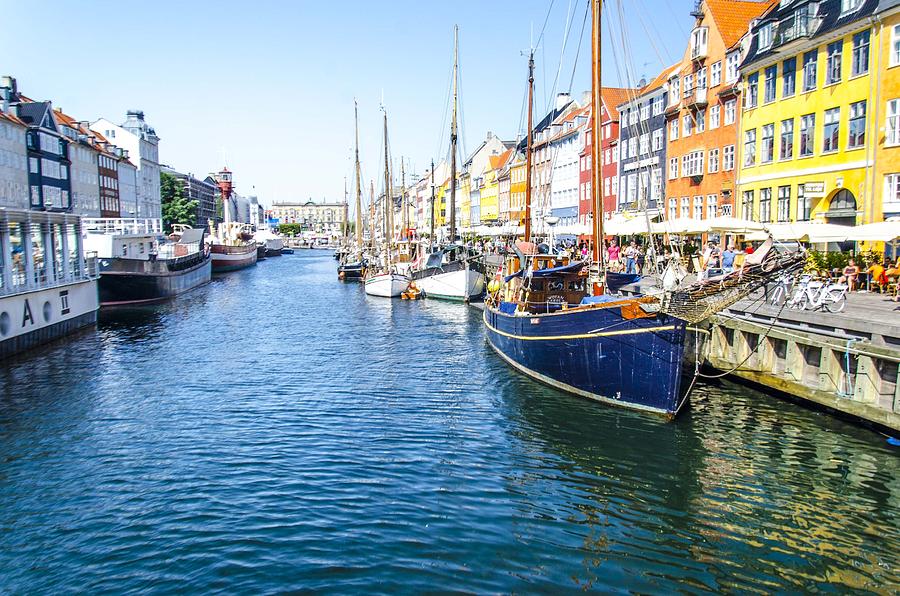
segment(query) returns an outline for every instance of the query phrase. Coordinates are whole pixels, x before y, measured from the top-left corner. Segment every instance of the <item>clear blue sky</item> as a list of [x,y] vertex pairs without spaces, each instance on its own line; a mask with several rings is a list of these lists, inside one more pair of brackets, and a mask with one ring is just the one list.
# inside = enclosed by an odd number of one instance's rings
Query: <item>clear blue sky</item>
[[[3,73],[16,76],[22,92],[36,99],[48,99],[78,119],[123,121],[126,109],[141,108],[161,136],[160,160],[179,170],[202,174],[221,168],[224,154],[241,194],[257,194],[266,205],[274,200],[340,198],[346,176],[352,176],[353,97],[359,98],[363,175],[377,180],[381,166],[381,98],[389,110],[391,147],[396,166],[402,154],[415,172],[424,172],[430,159],[445,155],[448,136],[443,125],[452,57],[452,28],[459,24],[464,147],[471,151],[488,131],[513,139],[520,130],[527,62],[521,54],[548,22],[536,56],[536,113],[545,112],[560,62],[559,89],[567,91],[574,72],[573,92],[589,89],[589,30],[579,37],[588,0],[552,0],[540,0],[384,1],[279,2],[260,0],[248,3],[214,2],[7,2],[2,42]],[[655,74],[682,54],[691,24],[692,0],[622,0],[629,27],[630,63],[636,77]],[[614,63],[609,31],[605,30],[604,85],[619,85],[621,74]],[[567,47],[560,60],[568,13],[572,19]],[[610,20],[615,36],[619,33],[618,16]]]

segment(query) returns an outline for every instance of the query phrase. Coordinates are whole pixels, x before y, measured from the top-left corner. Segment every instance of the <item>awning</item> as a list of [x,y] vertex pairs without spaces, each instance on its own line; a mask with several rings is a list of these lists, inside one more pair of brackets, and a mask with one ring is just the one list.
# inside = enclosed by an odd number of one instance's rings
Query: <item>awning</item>
[[900,238],[900,220],[889,221],[877,222],[854,227],[850,229],[848,239],[856,241],[879,242],[890,242],[896,239]]

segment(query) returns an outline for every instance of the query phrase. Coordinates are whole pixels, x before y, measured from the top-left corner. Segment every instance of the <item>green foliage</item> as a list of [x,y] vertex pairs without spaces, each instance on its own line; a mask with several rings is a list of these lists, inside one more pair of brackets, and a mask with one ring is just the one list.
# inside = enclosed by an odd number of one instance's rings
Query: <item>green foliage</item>
[[862,269],[868,269],[873,263],[882,264],[884,255],[882,253],[870,249],[859,253],[858,257],[862,262],[860,265]]
[[826,252],[814,250],[809,250],[807,254],[807,261],[804,269],[809,272],[814,271],[818,272],[821,271],[829,272],[834,269],[843,270],[854,255],[850,252]]
[[161,194],[163,226],[165,231],[172,231],[172,224],[183,224],[194,225],[198,201],[189,199],[185,194],[183,182],[174,176],[162,171],[160,179],[160,190]]
[[302,230],[302,225],[299,223],[282,223],[278,225],[279,233],[286,237],[299,236]]

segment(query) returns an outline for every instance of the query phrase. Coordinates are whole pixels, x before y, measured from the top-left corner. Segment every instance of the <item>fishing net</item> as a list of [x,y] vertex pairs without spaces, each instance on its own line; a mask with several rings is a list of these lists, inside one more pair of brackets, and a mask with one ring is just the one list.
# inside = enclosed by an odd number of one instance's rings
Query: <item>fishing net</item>
[[743,299],[782,273],[796,271],[802,268],[805,262],[805,253],[801,251],[784,251],[771,248],[759,263],[746,264],[732,273],[697,281],[662,295],[661,311],[690,323],[697,323]]

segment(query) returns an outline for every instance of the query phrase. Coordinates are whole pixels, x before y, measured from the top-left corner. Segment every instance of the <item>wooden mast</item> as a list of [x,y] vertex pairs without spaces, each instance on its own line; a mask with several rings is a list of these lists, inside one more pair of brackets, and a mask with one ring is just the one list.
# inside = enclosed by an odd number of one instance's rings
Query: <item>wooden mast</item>
[[347,182],[347,178],[344,176],[344,218],[342,224],[342,236],[341,245],[345,244],[348,240],[348,222],[347,213],[349,201],[348,198]]
[[593,208],[593,251],[592,258],[599,277],[593,280],[595,294],[602,292],[602,287],[605,271],[605,251],[603,246],[604,236],[603,225],[604,221],[603,192],[602,179],[600,171],[600,161],[598,157],[600,150],[602,122],[602,105],[601,94],[602,90],[601,69],[601,24],[602,0],[592,0],[592,115],[593,119],[591,144],[591,176]]
[[384,146],[385,168],[385,189],[384,212],[385,239],[387,252],[386,261],[388,268],[390,268],[392,256],[392,232],[391,217],[393,209],[392,200],[392,193],[390,173],[390,166],[388,148],[387,110],[383,108],[384,114]]
[[532,154],[533,132],[533,97],[534,67],[533,50],[529,54],[528,70],[529,68],[528,81],[528,101],[527,124],[526,167],[525,209],[524,220],[524,242],[530,242],[531,238],[531,209],[532,187]]
[[451,144],[451,164],[450,181],[451,189],[449,211],[449,243],[454,243],[456,239],[456,217],[455,213],[456,199],[456,161],[457,141],[458,133],[457,129],[458,69],[458,26],[454,25],[454,56],[452,92],[453,96],[452,114],[450,138]]
[[376,205],[376,200],[374,188],[374,180],[370,180],[370,215],[369,219],[370,239],[371,248],[375,249],[375,227]]
[[355,165],[356,187],[356,231],[357,249],[362,252],[363,240],[362,215],[361,207],[362,209],[361,172],[359,153],[358,114],[358,106],[356,100],[354,100],[355,136]]

